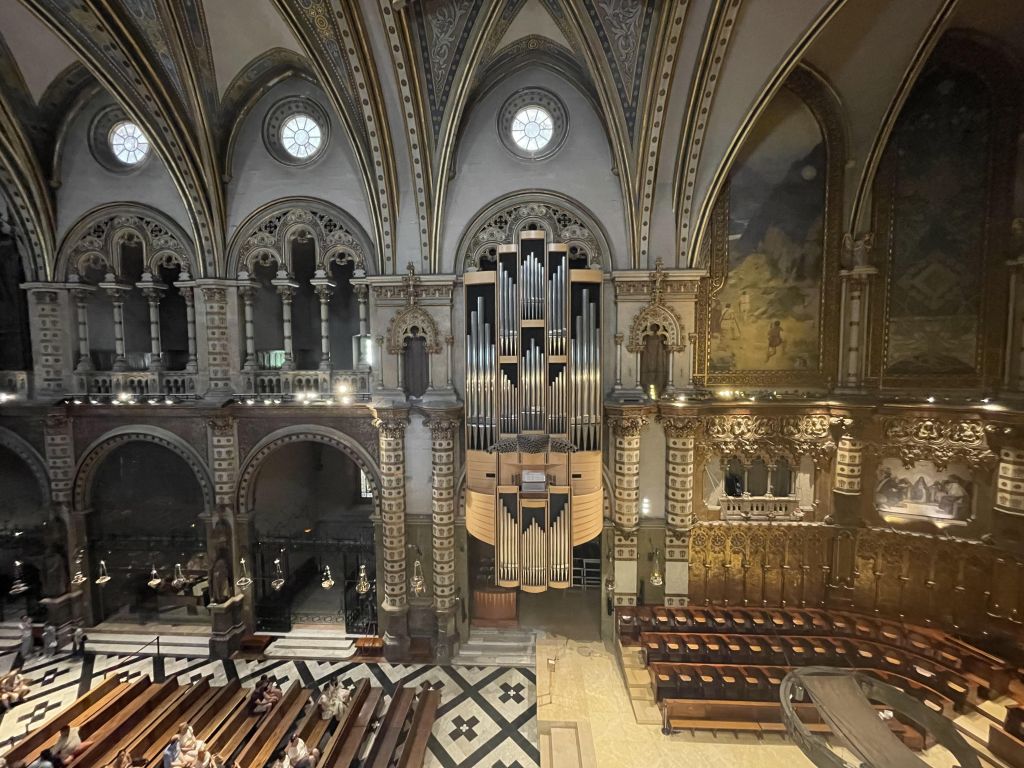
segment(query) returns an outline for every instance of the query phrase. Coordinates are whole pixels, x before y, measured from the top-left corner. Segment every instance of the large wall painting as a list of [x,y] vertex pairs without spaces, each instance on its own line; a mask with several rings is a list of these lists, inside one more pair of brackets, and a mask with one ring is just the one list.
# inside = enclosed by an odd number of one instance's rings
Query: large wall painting
[[834,352],[826,342],[823,330],[834,325],[826,298],[833,293],[838,227],[830,213],[839,206],[828,203],[829,189],[838,190],[842,158],[831,150],[842,145],[841,129],[815,75],[798,69],[761,114],[734,162],[715,211],[708,287],[703,306],[707,324],[698,355],[698,375],[708,384],[795,385],[827,385]]
[[945,66],[929,71],[914,88],[897,122],[888,151],[892,165],[889,296],[885,373],[893,375],[973,374],[978,366],[978,336],[984,279],[985,229],[989,183],[988,166],[991,110],[988,88],[972,73]]
[[875,506],[879,515],[893,523],[899,519],[923,519],[935,521],[965,522],[971,517],[973,488],[970,470],[966,465],[952,464],[940,473],[930,461],[917,462],[914,467],[908,469],[896,458],[886,458],[879,463],[874,492]]

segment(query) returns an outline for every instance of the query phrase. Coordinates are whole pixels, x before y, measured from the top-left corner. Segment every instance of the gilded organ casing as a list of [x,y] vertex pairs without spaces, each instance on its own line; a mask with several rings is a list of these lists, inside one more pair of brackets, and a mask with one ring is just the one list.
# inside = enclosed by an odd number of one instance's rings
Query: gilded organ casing
[[466,430],[467,464],[466,519],[469,534],[495,547],[495,584],[535,592],[572,585],[572,548],[597,536],[601,532],[603,503],[601,438],[602,427],[600,271],[589,268],[585,254],[577,257],[565,244],[549,242],[543,230],[523,230],[514,243],[499,246],[494,260],[465,275],[466,321]]

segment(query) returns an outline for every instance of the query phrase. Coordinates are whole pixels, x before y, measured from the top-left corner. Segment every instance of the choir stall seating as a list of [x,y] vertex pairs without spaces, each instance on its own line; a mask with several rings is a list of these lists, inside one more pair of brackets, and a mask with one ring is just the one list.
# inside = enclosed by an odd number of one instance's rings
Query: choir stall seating
[[[779,685],[793,667],[814,666],[844,667],[866,672],[907,692],[938,713],[951,718],[983,700],[1009,694],[1015,669],[1004,660],[940,631],[847,612],[797,608],[776,609],[700,607],[675,608],[649,607],[617,608],[616,619],[621,645],[641,649],[667,733],[678,729],[748,731],[758,734],[782,731]],[[893,719],[889,725],[910,747],[930,746],[931,739],[913,725]],[[797,709],[812,731],[828,732],[811,704]],[[1006,734],[997,725],[996,741]]]
[[271,710],[259,715],[249,714],[248,695],[237,680],[221,687],[211,687],[208,677],[193,685],[179,686],[175,680],[155,684],[147,677],[123,683],[116,675],[108,678],[2,752],[10,768],[29,765],[43,749],[53,746],[63,725],[77,726],[82,740],[90,744],[67,764],[71,768],[90,768],[107,765],[121,749],[128,749],[138,765],[160,768],[163,750],[181,722],[190,722],[198,739],[206,742],[212,754],[221,755],[236,768],[265,768],[277,750],[283,748],[290,733],[295,729],[310,749],[319,748],[322,754],[317,768],[349,768],[365,753],[367,768],[395,765],[399,768],[420,768],[425,760],[427,745],[440,701],[440,693],[429,688],[411,689],[399,686],[386,706],[382,690],[362,681],[352,695],[351,703],[341,720],[323,720],[310,692],[293,683]]

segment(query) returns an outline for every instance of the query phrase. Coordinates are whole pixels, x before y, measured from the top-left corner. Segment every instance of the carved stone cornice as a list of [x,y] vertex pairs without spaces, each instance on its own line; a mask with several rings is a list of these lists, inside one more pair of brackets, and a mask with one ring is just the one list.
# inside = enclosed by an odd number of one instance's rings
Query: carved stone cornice
[[704,434],[708,442],[718,454],[725,457],[735,456],[748,461],[760,458],[770,464],[779,457],[783,457],[796,464],[802,456],[809,456],[819,468],[827,465],[835,451],[835,440],[832,430],[833,417],[826,413],[813,413],[791,416],[764,416],[748,414],[723,415],[707,417],[704,426]]
[[939,471],[945,470],[949,463],[959,461],[973,468],[989,468],[996,460],[996,454],[989,448],[986,425],[979,419],[942,419],[929,417],[902,416],[883,418],[881,440],[873,449],[881,455],[896,456],[907,468],[911,467],[918,461],[931,461]]
[[667,438],[676,438],[696,436],[700,432],[701,426],[701,420],[699,417],[658,414],[655,420],[661,424]]

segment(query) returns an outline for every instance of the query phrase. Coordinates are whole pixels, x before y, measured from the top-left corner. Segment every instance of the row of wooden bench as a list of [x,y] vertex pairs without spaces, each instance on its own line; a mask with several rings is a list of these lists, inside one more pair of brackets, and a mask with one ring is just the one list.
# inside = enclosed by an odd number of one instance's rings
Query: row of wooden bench
[[219,688],[210,686],[209,677],[189,686],[179,686],[175,680],[154,684],[147,677],[124,683],[112,675],[16,743],[4,756],[11,768],[32,762],[42,750],[53,746],[63,725],[74,726],[88,746],[71,761],[72,768],[103,768],[123,749],[150,768],[161,766],[162,752],[182,721],[190,723],[198,740],[205,742],[211,754],[221,755],[237,768],[264,768],[294,729],[310,748],[321,749],[320,768],[350,768],[373,735],[363,765],[367,768],[418,768],[423,765],[430,733],[440,701],[439,692],[398,687],[382,715],[382,691],[361,681],[340,721],[322,719],[309,691],[294,683],[268,712],[254,715],[249,708],[249,694],[237,680]]
[[844,612],[828,612],[811,609],[688,608],[669,608],[658,606],[617,608],[617,620],[620,639],[625,646],[639,644],[642,635],[652,633],[685,633],[771,636],[775,635],[857,639],[879,643],[908,651],[977,678],[993,697],[1007,693],[1015,672],[1012,664],[964,641],[937,630]]
[[947,667],[931,659],[877,642],[850,638],[808,637],[804,636],[708,635],[660,633],[646,633],[641,636],[647,662],[668,662],[698,664],[747,664],[790,667],[821,666],[876,669],[895,673],[922,684],[950,698],[959,712],[969,703],[976,704],[988,697],[984,681],[971,674]]

